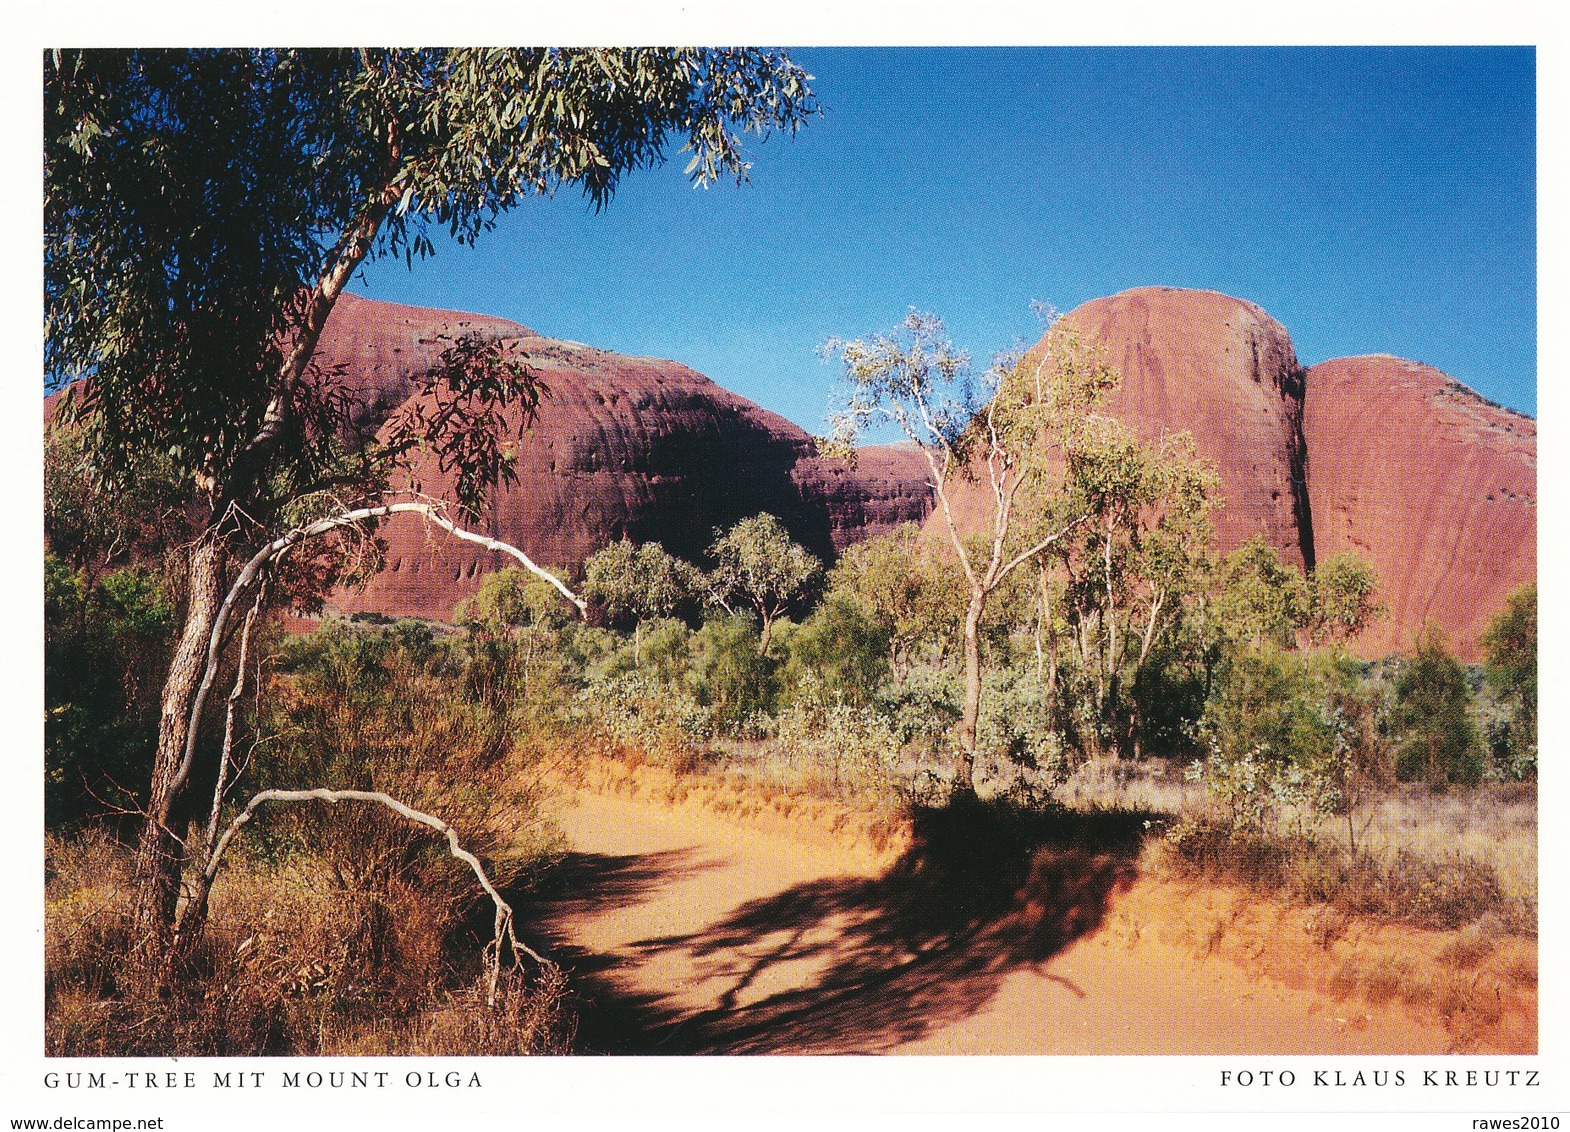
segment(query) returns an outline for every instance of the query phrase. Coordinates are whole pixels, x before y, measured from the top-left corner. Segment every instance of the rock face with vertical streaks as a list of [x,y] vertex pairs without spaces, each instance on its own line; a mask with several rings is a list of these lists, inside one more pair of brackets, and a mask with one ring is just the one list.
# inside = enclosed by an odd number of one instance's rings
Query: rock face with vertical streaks
[[1389,614],[1357,643],[1367,656],[1411,648],[1413,635],[1428,618],[1437,621],[1460,656],[1474,660],[1481,656],[1481,637],[1513,589],[1536,578],[1536,421],[1491,403],[1433,367],[1384,355],[1329,360],[1308,370],[1303,428],[1309,449],[1309,483],[1317,549],[1323,557],[1351,549],[1370,562],[1380,577]]
[[[1303,567],[1348,548],[1367,559],[1380,576],[1388,616],[1354,644],[1367,657],[1407,647],[1425,619],[1437,620],[1462,658],[1478,659],[1482,634],[1510,591],[1536,575],[1536,421],[1494,405],[1433,368],[1386,356],[1336,359],[1303,371],[1286,330],[1256,305],[1213,292],[1147,286],[1086,303],[1067,316],[1086,338],[1101,344],[1123,379],[1105,406],[1149,441],[1176,430],[1193,433],[1199,454],[1217,467],[1226,504],[1215,516],[1218,550],[1226,552],[1261,531],[1289,562]],[[498,490],[477,525],[548,565],[572,571],[593,551],[622,537],[659,541],[677,555],[699,560],[717,530],[763,510],[776,514],[799,540],[825,559],[854,541],[930,515],[932,500],[921,453],[905,444],[864,448],[853,465],[819,456],[806,432],[676,362],[630,357],[546,337],[510,320],[342,297],[327,324],[315,364],[353,397],[357,425],[372,431],[409,399],[450,340],[468,333],[505,341],[532,366],[549,392],[517,450],[517,483]],[[330,602],[339,608],[446,619],[484,574],[511,561],[426,529],[406,515],[385,527],[389,565],[362,591],[336,593]],[[963,527],[982,529],[986,496],[979,484],[959,490],[956,510]],[[450,496],[452,483],[428,458],[411,468],[415,484],[434,496]],[[59,398],[45,400],[46,421]]]
[[[1436,369],[1386,356],[1339,359],[1303,371],[1286,330],[1256,305],[1213,292],[1147,286],[1086,303],[1066,316],[1087,340],[1100,344],[1123,378],[1102,408],[1149,441],[1176,430],[1193,434],[1198,454],[1218,469],[1224,506],[1213,515],[1218,551],[1225,553],[1260,532],[1299,568],[1348,549],[1360,554],[1378,573],[1387,615],[1352,645],[1368,658],[1408,648],[1426,619],[1436,620],[1460,657],[1480,659],[1482,635],[1512,589],[1536,577],[1536,422],[1492,404]],[[960,485],[956,510],[969,531],[985,529],[984,493],[975,485]]]
[[1101,344],[1123,379],[1105,402],[1105,411],[1129,424],[1147,443],[1168,432],[1187,431],[1193,435],[1199,455],[1215,464],[1225,505],[1213,515],[1219,549],[1226,553],[1261,531],[1287,562],[1311,568],[1315,550],[1305,475],[1306,460],[1302,422],[1304,373],[1286,329],[1256,305],[1214,292],[1146,286],[1085,303],[1066,317],[1087,339]]

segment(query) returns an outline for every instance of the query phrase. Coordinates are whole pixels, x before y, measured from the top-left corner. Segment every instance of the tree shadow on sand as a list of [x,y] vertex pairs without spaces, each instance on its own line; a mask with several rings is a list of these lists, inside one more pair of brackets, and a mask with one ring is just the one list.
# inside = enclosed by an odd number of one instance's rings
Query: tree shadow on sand
[[664,887],[715,867],[715,862],[702,860],[696,849],[677,849],[644,854],[615,855],[569,852],[539,881],[509,898],[518,912],[519,936],[563,966],[571,978],[570,1005],[577,1018],[576,1049],[586,1053],[674,1053],[686,1050],[657,1048],[659,1035],[668,1033],[678,1018],[659,995],[630,990],[615,979],[621,962],[616,956],[594,953],[574,943],[561,924],[583,913],[639,903]]
[[[580,1045],[587,1053],[802,1054],[881,1052],[976,1013],[992,999],[1009,973],[1040,966],[1103,923],[1113,896],[1131,883],[1150,814],[1030,812],[973,800],[917,813],[911,847],[879,878],[822,878],[743,905],[697,933],[644,940],[636,945],[646,955],[685,953],[699,977],[721,989],[715,1006],[699,1013],[682,1012],[659,995],[628,993],[615,982],[615,960],[575,951],[562,940],[549,941],[552,907],[541,905],[546,937],[582,989]],[[616,858],[604,876],[596,875],[592,860],[579,863],[571,898],[578,908],[598,898],[631,899],[683,867],[681,861]]]

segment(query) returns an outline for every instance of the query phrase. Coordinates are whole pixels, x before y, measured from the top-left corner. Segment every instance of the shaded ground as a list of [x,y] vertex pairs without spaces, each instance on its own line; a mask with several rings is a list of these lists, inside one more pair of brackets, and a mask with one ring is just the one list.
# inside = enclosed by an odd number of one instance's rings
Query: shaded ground
[[606,1053],[1276,1053],[1442,1052],[1447,1036],[1403,1017],[1360,1016],[1310,993],[1250,980],[1239,969],[1161,945],[1115,924],[1118,897],[1134,883],[1143,822],[1139,816],[1020,816],[984,807],[926,813],[918,819],[910,848],[885,869],[873,869],[844,854],[729,825],[708,813],[586,793],[561,819],[576,849],[521,917],[571,970],[580,996],[582,1049]]

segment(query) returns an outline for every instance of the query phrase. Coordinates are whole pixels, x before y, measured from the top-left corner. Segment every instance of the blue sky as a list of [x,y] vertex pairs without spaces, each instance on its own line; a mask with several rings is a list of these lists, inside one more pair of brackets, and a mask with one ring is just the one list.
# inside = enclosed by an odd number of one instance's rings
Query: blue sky
[[1427,362],[1508,407],[1536,414],[1535,62],[1530,48],[801,49],[790,53],[811,72],[826,113],[796,135],[751,144],[752,183],[693,190],[681,175],[682,159],[628,177],[608,209],[597,215],[576,192],[524,203],[470,250],[438,242],[438,255],[409,271],[399,262],[373,265],[354,288],[371,297],[505,315],[545,333],[627,353],[675,358],[812,431],[821,431],[838,374],[815,353],[825,338],[857,336],[893,326],[911,305],[942,314],[954,338],[980,359],[1040,335],[1032,299],[1067,310],[1091,298],[1150,283],[1218,290],[1256,302],[1288,328],[1304,365],[1343,355],[1382,352]]

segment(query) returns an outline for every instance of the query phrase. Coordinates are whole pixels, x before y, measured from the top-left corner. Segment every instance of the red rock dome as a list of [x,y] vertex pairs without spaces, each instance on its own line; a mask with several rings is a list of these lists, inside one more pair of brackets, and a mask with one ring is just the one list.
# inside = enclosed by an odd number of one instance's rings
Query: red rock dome
[[1107,399],[1105,411],[1127,423],[1147,442],[1178,430],[1192,433],[1199,455],[1216,466],[1225,505],[1212,515],[1219,548],[1224,554],[1262,531],[1289,563],[1312,566],[1314,549],[1304,471],[1303,378],[1288,331],[1256,305],[1215,292],[1145,286],[1085,303],[1066,317],[1087,339],[1105,346],[1108,361],[1122,374],[1122,382]]
[[1389,614],[1357,643],[1367,656],[1410,649],[1415,632],[1430,618],[1440,624],[1457,654],[1470,661],[1481,658],[1481,638],[1513,589],[1536,578],[1536,421],[1493,404],[1434,368],[1387,355],[1334,359],[1308,370],[1304,425],[1309,452],[1309,482],[1316,546],[1323,556],[1351,549],[1369,561],[1379,575]]
[[[855,464],[819,457],[807,432],[676,362],[632,357],[539,336],[515,323],[359,300],[334,310],[317,353],[318,365],[334,372],[363,400],[371,423],[383,419],[416,389],[411,378],[431,366],[445,343],[439,335],[479,332],[510,340],[549,391],[517,449],[516,483],[496,492],[478,526],[523,549],[539,562],[572,572],[593,551],[621,538],[661,542],[674,554],[698,560],[721,528],[764,510],[781,518],[796,539],[827,560],[848,543],[925,516],[930,506],[919,452],[898,445],[862,449]],[[386,525],[387,567],[362,590],[337,592],[329,603],[340,608],[447,619],[455,603],[478,588],[480,575],[511,560],[429,530],[415,517],[401,516]],[[410,476],[428,495],[447,496],[454,485],[429,459],[416,459]]]

